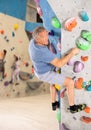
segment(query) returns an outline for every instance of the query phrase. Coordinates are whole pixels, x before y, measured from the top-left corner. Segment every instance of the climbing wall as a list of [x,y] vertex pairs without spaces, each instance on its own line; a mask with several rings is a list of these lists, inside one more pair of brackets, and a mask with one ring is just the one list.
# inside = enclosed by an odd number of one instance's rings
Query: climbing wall
[[26,19],[26,10],[27,0],[22,0],[24,1],[20,0],[14,0],[16,1],[8,0],[3,0],[5,1],[1,0],[0,1],[0,12],[1,12],[8,15],[18,18],[24,20]]
[[[64,0],[56,0],[58,1],[52,0],[48,0],[48,1],[52,7],[52,8],[62,24],[62,43],[61,41],[62,47],[62,56],[63,56],[69,52],[71,48],[76,47],[80,48],[80,54],[75,56],[69,61],[67,65],[65,65],[62,69],[62,73],[63,73],[67,76],[73,77],[75,76],[76,77],[74,81],[75,81],[75,103],[79,104],[80,103],[86,103],[89,108],[87,112],[87,110],[73,115],[67,110],[68,104],[68,100],[65,93],[64,99],[63,97],[62,99],[62,121],[63,125],[62,126],[62,130],[67,129],[67,128],[71,130],[86,130],[86,129],[90,130],[91,128],[91,123],[87,124],[88,121],[86,119],[88,117],[90,118],[90,123],[91,121],[91,100],[91,81],[90,83],[91,77],[91,53],[91,13],[90,5],[91,7],[91,2],[90,0],[84,1],[86,0],[68,0],[70,1]],[[81,118],[84,116],[85,116],[85,118]],[[82,119],[85,119],[85,120],[82,121]]]
[[[35,76],[33,73],[32,67],[32,63],[31,63],[28,51],[29,41],[29,39],[25,30],[25,21],[23,21],[19,19],[9,16],[5,14],[0,13],[0,50],[1,52],[4,48],[5,49],[7,50],[7,54],[4,61],[5,63],[5,77],[3,80],[0,72],[0,98],[9,98],[20,97],[34,95],[49,93],[49,88],[48,84],[44,84],[44,83],[39,81]],[[15,79],[14,83],[12,85],[10,82],[13,71],[12,64],[13,66],[14,60],[14,54],[20,57],[20,80],[19,82]]]

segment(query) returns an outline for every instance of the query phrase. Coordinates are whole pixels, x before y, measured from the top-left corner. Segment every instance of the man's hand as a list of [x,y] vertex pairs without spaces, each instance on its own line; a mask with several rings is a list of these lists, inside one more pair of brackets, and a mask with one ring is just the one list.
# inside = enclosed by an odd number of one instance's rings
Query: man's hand
[[51,64],[55,66],[56,67],[60,67],[58,68],[65,66],[63,65],[67,64],[68,61],[75,55],[79,54],[80,50],[77,48],[73,48],[68,55],[65,56],[60,59],[59,58],[55,58],[55,59],[51,61]]

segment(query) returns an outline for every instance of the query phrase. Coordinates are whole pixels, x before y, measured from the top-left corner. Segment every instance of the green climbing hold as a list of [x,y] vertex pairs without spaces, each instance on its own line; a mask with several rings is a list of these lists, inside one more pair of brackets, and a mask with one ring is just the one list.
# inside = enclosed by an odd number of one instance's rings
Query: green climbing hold
[[82,30],[81,35],[81,37],[90,42],[91,42],[91,32],[90,32],[86,30]]
[[53,17],[52,20],[52,26],[56,28],[61,28],[61,25],[59,21],[56,17]]
[[90,43],[84,39],[82,38],[78,38],[76,42],[77,47],[82,50],[88,50],[90,47]]
[[57,113],[57,119],[59,123],[61,120],[61,112],[58,108]]

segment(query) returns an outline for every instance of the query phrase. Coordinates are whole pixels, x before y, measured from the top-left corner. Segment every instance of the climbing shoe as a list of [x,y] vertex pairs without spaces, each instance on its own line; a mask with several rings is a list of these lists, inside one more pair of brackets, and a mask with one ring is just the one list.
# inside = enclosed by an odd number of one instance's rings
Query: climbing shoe
[[86,108],[86,104],[80,104],[78,105],[74,105],[73,108],[70,108],[70,112],[72,113],[76,113],[81,111],[85,109]]
[[60,106],[58,101],[57,101],[53,103],[52,104],[52,110],[55,111],[58,107],[59,109],[59,105]]

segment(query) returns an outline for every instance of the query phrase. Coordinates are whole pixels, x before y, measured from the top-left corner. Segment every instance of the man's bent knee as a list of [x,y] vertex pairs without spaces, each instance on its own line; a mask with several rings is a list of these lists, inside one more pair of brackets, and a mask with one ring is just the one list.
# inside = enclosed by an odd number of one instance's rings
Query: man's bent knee
[[70,85],[71,86],[75,87],[74,86],[74,80],[73,82],[72,78],[68,77],[66,77],[65,82],[64,80],[63,86],[65,86],[65,87]]

